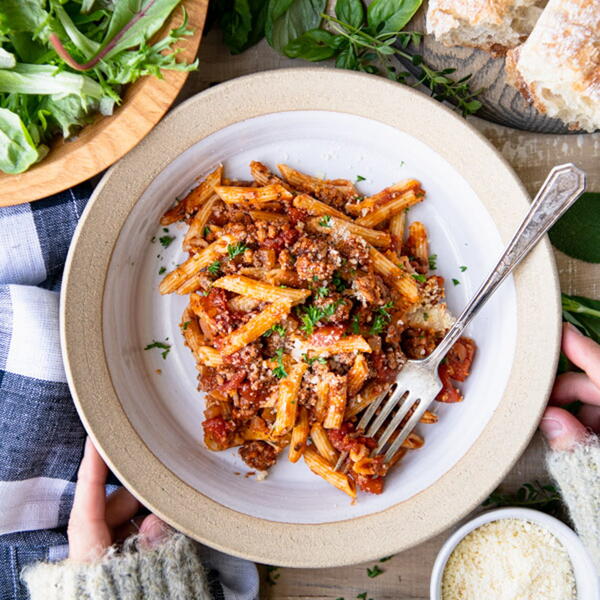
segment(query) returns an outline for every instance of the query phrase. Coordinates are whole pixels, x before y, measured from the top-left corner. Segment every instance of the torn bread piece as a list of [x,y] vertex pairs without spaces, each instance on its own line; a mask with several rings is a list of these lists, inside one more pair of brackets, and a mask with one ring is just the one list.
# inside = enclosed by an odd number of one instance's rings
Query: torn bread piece
[[427,15],[427,33],[435,35],[436,40],[447,46],[466,46],[483,49],[495,55],[504,55],[508,49],[515,47],[526,39],[540,15],[547,0],[430,0]]
[[506,62],[507,78],[541,113],[560,119],[572,129],[583,129],[591,133],[600,127],[600,0],[550,0],[543,14],[526,42],[508,53]]

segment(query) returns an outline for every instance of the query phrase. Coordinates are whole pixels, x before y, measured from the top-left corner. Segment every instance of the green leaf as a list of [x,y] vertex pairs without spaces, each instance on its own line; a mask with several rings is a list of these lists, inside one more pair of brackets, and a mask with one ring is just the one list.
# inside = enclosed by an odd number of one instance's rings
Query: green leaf
[[9,110],[4,108],[0,108],[0,170],[12,174],[20,173],[24,171],[44,156],[47,150],[45,146],[37,147],[25,125],[18,115]]
[[326,0],[269,0],[265,25],[265,35],[269,44],[280,53],[284,53],[284,49],[292,41],[300,37],[303,33],[319,27],[321,20],[321,13],[325,10]]
[[359,28],[363,25],[365,17],[365,11],[363,3],[361,0],[337,0],[335,7],[335,12],[338,19],[355,28]]
[[45,4],[45,0],[3,0],[0,3],[0,34],[6,33],[23,32],[31,32],[40,30],[50,19],[50,15],[44,8]]
[[554,246],[569,256],[585,261],[595,263],[600,263],[600,193],[584,193],[552,228],[549,233],[550,240]]
[[16,64],[16,60],[15,55],[11,53],[0,47],[0,69],[7,69],[13,68]]
[[220,20],[220,26],[223,32],[223,39],[228,48],[235,54],[240,53],[246,46],[252,27],[252,15],[249,0],[233,0],[231,8],[223,13]]
[[100,44],[86,37],[75,25],[67,13],[61,5],[55,2],[54,7],[54,11],[58,19],[72,43],[78,48],[87,59],[91,58],[100,48]]
[[422,4],[422,0],[375,0],[368,6],[367,13],[367,19],[369,27],[372,32],[377,34],[384,33],[392,33],[401,31],[411,19]]
[[569,296],[562,293],[562,299],[563,317],[581,330],[584,334],[600,343],[600,301],[579,296]]
[[335,67],[351,70],[357,70],[359,65],[358,60],[355,49],[352,45],[347,45],[338,55],[336,61]]
[[325,60],[330,58],[338,52],[339,39],[345,39],[341,36],[336,36],[322,29],[314,29],[304,33],[299,37],[287,44],[283,51],[289,58],[300,58],[314,62]]
[[124,50],[141,44],[153,36],[162,26],[175,7],[179,4],[181,0],[114,0],[114,11],[103,42],[102,46],[111,48],[101,57],[104,61]]

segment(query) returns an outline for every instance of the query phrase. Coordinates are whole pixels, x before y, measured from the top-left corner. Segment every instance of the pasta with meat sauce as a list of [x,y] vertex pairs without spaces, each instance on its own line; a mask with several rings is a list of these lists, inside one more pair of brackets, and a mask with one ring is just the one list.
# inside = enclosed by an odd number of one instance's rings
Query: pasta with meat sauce
[[[252,182],[229,181],[220,166],[162,216],[162,226],[183,220],[189,226],[182,245],[190,257],[162,280],[159,292],[181,294],[190,298],[181,322],[182,333],[197,362],[199,389],[206,392],[204,439],[208,448],[217,451],[239,446],[240,457],[253,469],[266,471],[285,450],[293,463],[302,458],[311,470],[354,498],[357,489],[381,494],[385,475],[407,452],[422,447],[423,439],[413,431],[389,464],[371,453],[377,442],[355,428],[361,414],[394,380],[408,358],[424,358],[435,348],[453,322],[444,302],[444,278],[431,273],[426,226],[417,221],[408,223],[408,209],[426,198],[419,182],[411,179],[396,183],[371,196],[362,197],[352,182],[344,179],[325,180],[307,175],[285,165],[278,165],[280,176],[259,162],[250,163]],[[460,338],[439,369],[443,387],[437,399],[443,403],[463,400],[456,384],[468,376],[476,348],[472,339]],[[333,467],[342,451],[349,456],[338,472]],[[427,410],[421,422],[436,423],[436,413]]]

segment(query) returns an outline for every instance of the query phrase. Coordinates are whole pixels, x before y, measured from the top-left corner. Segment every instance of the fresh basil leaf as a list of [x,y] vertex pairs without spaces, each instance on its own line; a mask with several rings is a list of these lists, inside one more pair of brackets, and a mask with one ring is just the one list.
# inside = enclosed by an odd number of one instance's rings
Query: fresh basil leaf
[[270,0],[265,25],[265,35],[269,44],[282,54],[288,44],[310,30],[318,28],[321,21],[321,13],[325,10],[326,0]]
[[585,261],[595,263],[600,263],[600,193],[584,193],[575,203],[559,220],[551,229],[549,233],[550,240],[554,246],[569,256]]
[[358,70],[358,60],[355,49],[352,45],[348,44],[338,55],[336,61],[336,68],[342,68],[352,70]]
[[298,38],[288,43],[283,52],[290,58],[300,58],[314,62],[325,60],[332,57],[338,52],[339,38],[345,39],[341,36],[336,36],[327,31],[320,29],[314,29],[304,33]]
[[233,0],[231,10],[225,11],[220,20],[220,26],[223,32],[223,39],[228,48],[235,54],[241,52],[244,48],[249,36],[252,26],[252,16],[248,0]]
[[20,117],[12,111],[4,108],[0,108],[0,170],[10,174],[20,173],[24,171],[44,156],[47,151],[45,146],[36,147],[35,143]]
[[247,40],[244,50],[259,42],[265,35],[265,25],[267,14],[268,0],[249,0],[253,19],[252,22],[252,27]]
[[367,13],[367,21],[370,29],[374,34],[399,32],[412,18],[421,5],[423,0],[375,0],[368,6]]
[[359,28],[363,25],[365,17],[365,11],[363,3],[361,0],[337,0],[335,7],[336,17],[340,20],[355,28]]

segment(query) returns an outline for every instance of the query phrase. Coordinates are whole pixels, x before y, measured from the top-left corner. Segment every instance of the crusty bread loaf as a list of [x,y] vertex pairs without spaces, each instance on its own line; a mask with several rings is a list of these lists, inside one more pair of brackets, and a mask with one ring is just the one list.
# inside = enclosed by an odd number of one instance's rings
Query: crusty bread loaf
[[507,77],[540,112],[561,119],[572,128],[594,131],[600,127],[600,0],[550,0],[527,41],[521,46],[510,51],[507,56]]
[[504,54],[506,50],[515,47],[526,39],[540,15],[546,0],[430,0],[427,13],[427,32],[434,35],[437,40],[448,46],[467,46],[484,49],[496,55]]

